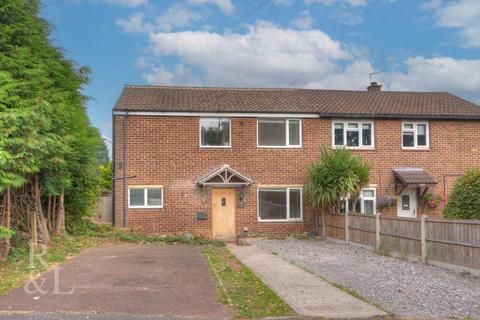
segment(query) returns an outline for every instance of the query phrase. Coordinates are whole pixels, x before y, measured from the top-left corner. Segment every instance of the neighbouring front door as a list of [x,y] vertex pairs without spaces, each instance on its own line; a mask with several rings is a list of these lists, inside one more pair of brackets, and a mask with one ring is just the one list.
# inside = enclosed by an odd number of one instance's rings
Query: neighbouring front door
[[407,188],[402,191],[399,197],[397,208],[397,213],[398,217],[415,218],[417,217],[417,209],[416,188]]
[[235,210],[236,206],[235,202],[236,198],[236,193],[234,188],[212,188],[212,234],[213,238],[223,240],[230,240],[235,239]]

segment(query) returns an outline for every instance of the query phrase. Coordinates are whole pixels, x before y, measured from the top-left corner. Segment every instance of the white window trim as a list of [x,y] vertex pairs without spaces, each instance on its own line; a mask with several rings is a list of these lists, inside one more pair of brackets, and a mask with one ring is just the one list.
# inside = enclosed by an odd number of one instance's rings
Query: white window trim
[[[257,188],[257,216],[258,222],[274,222],[278,223],[293,222],[299,222],[303,221],[303,187],[278,187],[276,188],[272,187],[267,188]],[[260,215],[260,211],[259,204],[260,206],[260,201],[259,197],[260,191],[285,191],[287,194],[286,198],[287,218],[285,219],[262,219]],[[290,218],[290,198],[289,194],[290,190],[300,190],[300,218]]]
[[[200,117],[199,120],[199,144],[200,148],[213,149],[219,148],[223,149],[227,149],[232,147],[232,123],[231,118],[227,117]],[[202,119],[228,119],[229,123],[229,145],[227,146],[206,146],[202,145]]]
[[[290,119],[279,119],[257,118],[256,134],[257,138],[257,148],[271,148],[275,149],[294,148],[302,148],[302,120],[300,119],[288,118]],[[274,122],[277,121],[284,121],[285,123],[286,128],[285,139],[285,146],[276,146],[260,145],[259,142],[259,122]],[[293,120],[294,121],[299,121],[299,135],[300,133],[299,145],[290,145],[289,142],[289,122]]]
[[[360,195],[357,201],[360,201],[360,214],[364,214],[367,215],[367,213],[364,213],[365,209],[364,203],[363,200],[373,200],[373,215],[376,215],[377,213],[376,209],[377,205],[377,197],[376,186],[372,185],[368,187],[364,188],[360,191]],[[373,197],[363,198],[363,191],[371,191],[375,192]],[[345,208],[346,212],[350,213],[349,202],[350,197],[348,197],[341,200],[346,200],[346,204]]]
[[[427,121],[402,121],[401,128],[401,146],[403,150],[429,150],[429,122]],[[417,143],[418,143],[417,128],[419,124],[422,125],[426,125],[426,146],[418,146]],[[412,147],[407,147],[403,145],[403,133],[405,132],[413,132],[414,134],[414,146]],[[412,129],[404,129],[404,124],[413,124],[414,128]]]
[[[355,150],[375,150],[375,137],[374,120],[336,120],[332,120],[331,128],[332,138],[332,148],[334,149],[339,148],[343,148]],[[351,146],[347,146],[346,143],[347,129],[348,123],[357,123],[359,126],[359,146],[357,147]],[[371,140],[372,144],[367,146],[362,146],[363,140],[363,136],[362,125],[365,124],[371,124]],[[335,145],[335,124],[343,124],[343,145]]]
[[[163,186],[129,186],[128,189],[128,208],[135,209],[144,209],[159,208],[163,208],[164,200],[164,190]],[[147,205],[148,202],[147,197],[147,190],[150,189],[160,189],[161,191],[161,201],[162,205],[158,206],[151,206]],[[130,190],[132,190],[133,189],[143,189],[144,191],[144,205],[142,206],[134,206],[130,204]]]

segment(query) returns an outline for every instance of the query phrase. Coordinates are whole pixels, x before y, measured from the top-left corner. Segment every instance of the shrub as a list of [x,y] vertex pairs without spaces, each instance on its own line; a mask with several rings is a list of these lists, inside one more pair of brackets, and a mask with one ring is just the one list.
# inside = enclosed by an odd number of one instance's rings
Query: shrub
[[476,169],[468,172],[461,178],[457,182],[455,185],[451,195],[443,213],[445,218],[458,219],[480,219],[480,169]]
[[12,237],[15,233],[15,231],[10,229],[3,226],[0,226],[0,240],[8,239]]

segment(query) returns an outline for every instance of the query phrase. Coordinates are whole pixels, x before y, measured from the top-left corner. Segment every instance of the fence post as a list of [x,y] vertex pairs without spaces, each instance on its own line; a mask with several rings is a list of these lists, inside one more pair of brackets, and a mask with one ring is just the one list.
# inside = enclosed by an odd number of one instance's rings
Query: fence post
[[381,226],[380,213],[376,213],[375,220],[376,218],[376,229],[375,227],[376,235],[376,250],[379,251],[381,246],[381,233],[380,235],[381,230]]
[[345,242],[348,246],[349,242],[349,216],[348,212],[349,211],[345,212]]
[[427,252],[426,233],[426,221],[428,217],[426,215],[422,215],[421,218],[421,261],[422,263],[426,263],[427,261]]

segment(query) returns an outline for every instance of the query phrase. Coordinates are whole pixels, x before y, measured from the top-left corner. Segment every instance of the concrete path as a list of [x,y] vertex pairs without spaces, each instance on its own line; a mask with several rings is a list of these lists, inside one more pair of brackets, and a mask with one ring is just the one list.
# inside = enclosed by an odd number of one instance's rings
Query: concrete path
[[300,315],[307,316],[331,318],[367,318],[386,315],[386,313],[371,305],[354,297],[347,293],[339,289],[334,287],[318,277],[256,246],[243,246],[229,245],[230,250],[242,263],[248,267],[258,276],[292,308],[296,312]]
[[[172,245],[158,245],[110,244],[91,249],[69,260],[64,264],[41,275],[36,284],[32,283],[14,290],[6,296],[0,296],[0,318],[7,312],[32,312],[30,318],[41,313],[89,313],[118,314],[191,317],[207,319],[230,319],[234,313],[216,300],[216,285],[200,247]],[[13,314],[13,318],[21,319],[21,314]],[[46,319],[55,315],[49,314]]]

